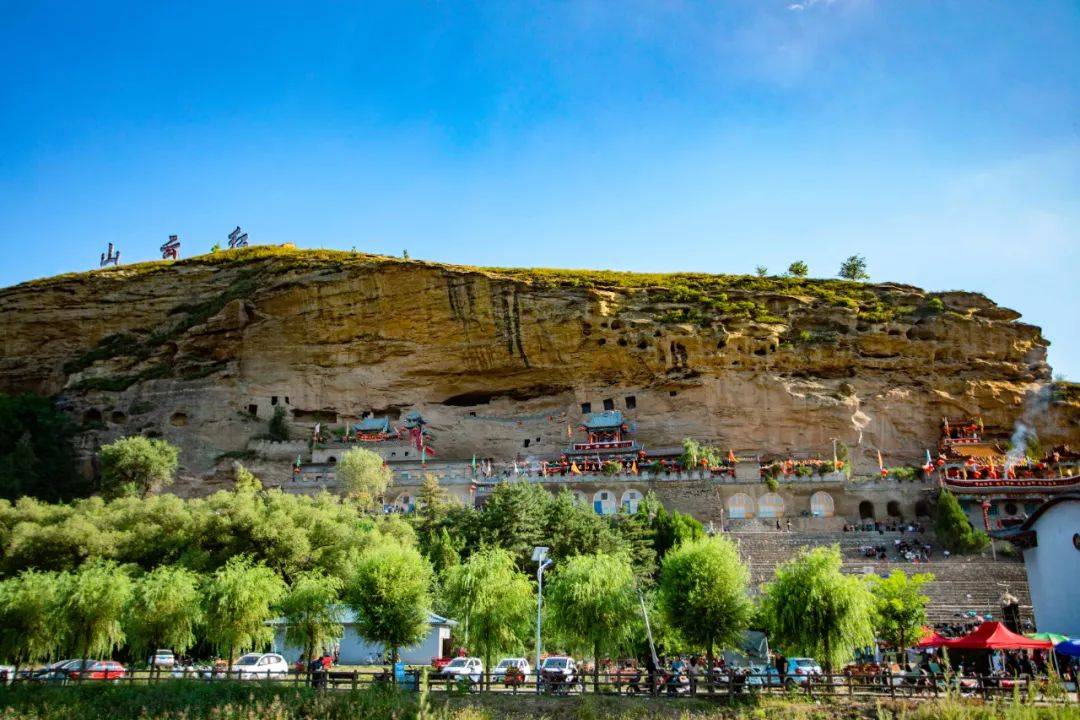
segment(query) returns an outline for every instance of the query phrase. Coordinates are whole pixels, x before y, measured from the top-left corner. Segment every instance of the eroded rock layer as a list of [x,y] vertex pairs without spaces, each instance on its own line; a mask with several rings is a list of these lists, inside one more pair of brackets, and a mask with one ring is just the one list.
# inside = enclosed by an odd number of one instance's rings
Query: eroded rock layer
[[[929,294],[915,287],[775,278],[474,269],[364,255],[263,247],[165,263],[149,263],[34,281],[0,291],[0,390],[55,393],[83,425],[86,450],[125,433],[161,435],[182,446],[183,473],[196,478],[264,432],[274,406],[285,407],[295,424],[340,423],[371,411],[398,416],[414,408],[427,419],[440,458],[540,456],[559,452],[587,402],[595,412],[609,405],[627,412],[645,446],[671,446],[690,436],[744,453],[830,453],[832,437],[852,445],[856,468],[875,466],[878,449],[890,464],[919,464],[924,449],[935,447],[941,416],[982,416],[988,434],[1006,437],[1034,391],[1051,380],[1042,332],[979,294],[956,292]],[[1044,446],[1078,439],[1078,399],[1050,393],[1034,412]]]

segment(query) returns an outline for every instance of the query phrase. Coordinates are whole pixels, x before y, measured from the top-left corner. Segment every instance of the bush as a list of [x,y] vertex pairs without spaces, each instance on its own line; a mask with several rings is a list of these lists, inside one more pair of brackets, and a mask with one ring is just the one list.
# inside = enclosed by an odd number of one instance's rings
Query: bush
[[273,415],[269,422],[268,433],[271,440],[280,442],[289,441],[290,433],[285,410],[280,406],[276,406]]
[[942,489],[938,497],[935,529],[938,538],[946,548],[955,553],[966,554],[978,552],[986,548],[989,544],[989,539],[985,532],[975,529],[971,524],[954,495],[946,489]]

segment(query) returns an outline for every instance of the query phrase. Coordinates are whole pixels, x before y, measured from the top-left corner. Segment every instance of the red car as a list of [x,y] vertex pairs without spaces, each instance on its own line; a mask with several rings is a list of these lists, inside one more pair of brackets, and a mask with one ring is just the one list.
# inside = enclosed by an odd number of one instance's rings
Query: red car
[[80,665],[68,672],[68,677],[73,680],[121,680],[126,674],[126,670],[118,661],[95,661],[87,663],[84,671]]

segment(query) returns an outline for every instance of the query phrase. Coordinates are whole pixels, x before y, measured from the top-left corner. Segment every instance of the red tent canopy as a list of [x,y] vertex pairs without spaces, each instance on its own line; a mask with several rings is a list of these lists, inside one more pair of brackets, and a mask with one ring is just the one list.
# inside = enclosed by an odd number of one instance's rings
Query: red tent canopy
[[1053,643],[1047,640],[1036,640],[1012,632],[1001,623],[994,621],[986,621],[968,635],[952,640],[948,640],[944,645],[949,648],[979,650],[1014,649],[1049,649],[1053,647]]
[[919,648],[934,648],[946,646],[951,642],[951,640],[928,628],[923,628],[924,632],[929,633],[916,643],[914,647]]

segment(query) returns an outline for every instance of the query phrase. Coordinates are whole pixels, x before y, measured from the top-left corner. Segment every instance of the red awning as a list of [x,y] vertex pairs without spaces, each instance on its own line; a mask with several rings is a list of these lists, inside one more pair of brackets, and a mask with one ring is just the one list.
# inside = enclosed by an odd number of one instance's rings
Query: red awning
[[915,644],[915,648],[934,648],[946,646],[951,642],[951,640],[928,628],[923,628],[924,632],[929,633]]
[[1047,640],[1036,640],[1012,632],[1001,623],[994,621],[986,621],[968,635],[953,640],[949,640],[945,643],[946,647],[958,649],[986,650],[1007,649],[1049,649],[1053,647],[1053,643]]

